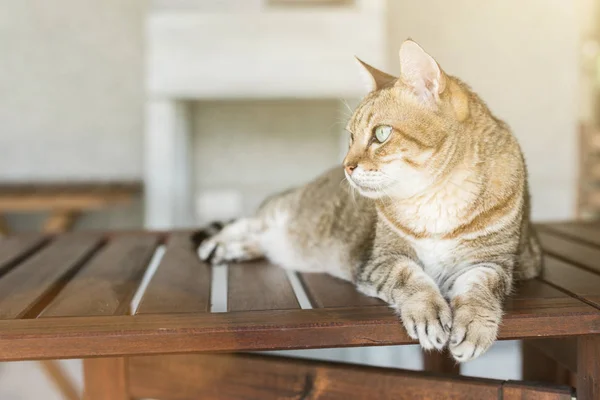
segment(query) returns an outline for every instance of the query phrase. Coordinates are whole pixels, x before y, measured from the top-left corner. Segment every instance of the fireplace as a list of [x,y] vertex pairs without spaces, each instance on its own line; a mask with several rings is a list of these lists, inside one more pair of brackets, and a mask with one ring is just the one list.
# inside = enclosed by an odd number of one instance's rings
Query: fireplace
[[[250,191],[242,188],[233,192],[226,187],[212,186],[213,192],[195,195],[219,179],[198,179],[198,174],[219,174],[220,157],[235,158],[235,153],[218,151],[220,142],[225,150],[230,142],[223,140],[210,142],[211,152],[202,147],[204,135],[215,135],[222,138],[233,134],[232,121],[246,114],[243,128],[253,132],[262,129],[281,133],[277,138],[282,148],[265,147],[272,155],[287,151],[303,151],[319,160],[299,165],[307,175],[314,175],[315,166],[322,162],[335,163],[346,141],[342,122],[349,112],[346,104],[354,104],[365,92],[358,69],[351,56],[356,55],[383,69],[387,64],[386,21],[386,1],[382,0],[279,2],[265,0],[239,1],[206,2],[198,1],[156,2],[147,18],[146,35],[147,54],[146,67],[146,83],[147,91],[145,149],[146,227],[155,229],[193,226],[209,217],[205,209],[217,204],[223,207],[221,214],[215,208],[214,217],[223,217],[241,208],[246,209],[258,201],[261,190]],[[272,173],[265,191],[296,182],[294,177],[288,182],[285,175]],[[284,156],[262,168],[290,168]],[[306,125],[306,140],[313,140],[316,145],[303,145],[301,129]],[[264,123],[270,118],[268,109],[282,125]],[[238,122],[235,140],[239,142],[243,131]],[[254,148],[256,162],[267,156]],[[326,140],[315,136],[315,130],[323,131]],[[254,163],[254,159],[245,157],[246,168]],[[260,137],[250,135],[254,143],[262,141]],[[248,113],[255,113],[258,119],[253,122]],[[203,157],[200,163],[197,159],[199,152]]]

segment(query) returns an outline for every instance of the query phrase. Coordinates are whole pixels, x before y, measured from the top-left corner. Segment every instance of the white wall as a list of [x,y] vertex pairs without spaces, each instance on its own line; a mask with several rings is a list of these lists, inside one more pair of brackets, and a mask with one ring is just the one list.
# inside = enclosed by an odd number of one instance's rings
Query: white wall
[[85,179],[135,179],[141,176],[141,161],[143,111],[142,46],[144,0],[18,0],[0,0],[0,180]]
[[199,192],[235,190],[241,199],[241,212],[248,215],[257,207],[267,194],[283,190],[310,180],[328,168],[339,163],[339,134],[343,129],[345,116],[340,114],[341,100],[273,101],[196,102],[194,109],[194,170],[196,187]]
[[396,49],[405,38],[412,37],[434,56],[446,71],[463,79],[485,100],[496,115],[508,122],[523,147],[530,172],[530,182],[533,194],[533,216],[537,219],[558,219],[574,217],[577,158],[576,146],[579,52],[578,46],[580,22],[587,10],[581,9],[582,15],[577,15],[575,2],[563,0],[498,0],[488,1],[466,0],[423,0],[418,3],[390,0],[389,27],[392,48],[390,56],[393,72],[399,71]]

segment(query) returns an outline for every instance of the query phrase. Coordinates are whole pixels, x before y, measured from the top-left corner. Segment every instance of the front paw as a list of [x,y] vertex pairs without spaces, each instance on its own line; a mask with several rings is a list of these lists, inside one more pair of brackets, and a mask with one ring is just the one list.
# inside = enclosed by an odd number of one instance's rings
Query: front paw
[[449,349],[456,361],[461,362],[469,361],[478,357],[490,348],[496,339],[501,318],[502,312],[499,307],[482,306],[480,301],[475,300],[465,301],[453,301],[454,315],[450,340]]
[[433,291],[430,293],[418,293],[411,296],[398,307],[402,321],[410,337],[419,341],[422,347],[427,350],[435,349],[442,350],[449,338],[452,324],[452,316],[450,307],[440,293]]

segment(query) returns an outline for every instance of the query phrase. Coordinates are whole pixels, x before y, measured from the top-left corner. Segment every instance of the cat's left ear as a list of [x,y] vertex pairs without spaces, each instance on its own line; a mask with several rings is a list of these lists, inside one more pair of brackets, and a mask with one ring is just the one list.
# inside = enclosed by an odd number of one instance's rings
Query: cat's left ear
[[401,72],[400,82],[411,88],[416,96],[424,102],[439,101],[439,95],[446,89],[446,76],[435,60],[428,54],[415,42],[409,39],[402,44],[399,54],[400,58]]
[[366,63],[357,57],[355,55],[355,58],[361,68],[361,71],[367,88],[370,92],[373,91],[378,90],[386,86],[392,82],[397,80],[398,78],[388,74]]

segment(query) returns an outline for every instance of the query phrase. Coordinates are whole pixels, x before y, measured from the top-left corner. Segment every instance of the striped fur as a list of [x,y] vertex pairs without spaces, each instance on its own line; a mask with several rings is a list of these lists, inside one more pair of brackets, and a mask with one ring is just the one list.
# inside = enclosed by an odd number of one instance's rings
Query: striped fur
[[[541,251],[529,220],[529,197],[525,164],[518,144],[506,124],[494,117],[483,101],[462,82],[444,73],[433,59],[412,41],[406,41],[400,50],[402,75],[390,81],[390,76],[362,63],[372,78],[372,90],[356,109],[348,124],[351,141],[344,163],[345,169],[335,168],[305,186],[272,197],[265,202],[255,216],[228,225],[218,234],[203,242],[199,249],[199,256],[217,263],[265,256],[285,268],[328,273],[353,282],[361,292],[381,298],[397,310],[409,335],[418,340],[425,349],[441,349],[447,345],[458,362],[471,360],[486,351],[496,339],[504,297],[511,292],[514,279],[534,278],[541,270]],[[392,126],[392,135],[381,144],[373,135],[378,125]]]

